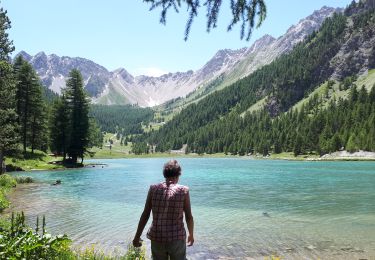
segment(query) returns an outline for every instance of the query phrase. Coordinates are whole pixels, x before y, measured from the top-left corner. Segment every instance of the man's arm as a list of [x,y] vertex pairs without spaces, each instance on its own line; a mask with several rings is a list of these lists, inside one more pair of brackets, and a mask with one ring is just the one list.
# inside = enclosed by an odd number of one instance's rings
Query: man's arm
[[185,197],[184,208],[186,224],[187,224],[189,234],[188,237],[188,246],[192,246],[194,243],[194,223],[193,216],[191,211],[191,207],[189,191],[188,191]]
[[133,240],[133,246],[138,247],[139,247],[142,245],[140,239],[141,236],[146,224],[147,224],[148,220],[149,219],[152,207],[151,206],[151,188],[148,193],[148,194],[145,205],[144,210],[140,218],[138,226],[137,231]]

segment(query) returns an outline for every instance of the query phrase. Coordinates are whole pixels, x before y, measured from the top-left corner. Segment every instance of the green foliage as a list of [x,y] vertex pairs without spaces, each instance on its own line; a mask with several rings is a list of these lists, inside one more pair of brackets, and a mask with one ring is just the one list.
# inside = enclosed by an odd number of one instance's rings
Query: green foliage
[[103,134],[100,129],[96,122],[96,120],[92,118],[90,118],[89,121],[89,142],[88,147],[98,147],[102,148],[103,142]]
[[[249,1],[237,0],[233,0],[230,4],[232,19],[227,30],[231,30],[233,26],[240,22],[241,24],[241,39],[243,39],[246,33],[246,39],[249,40],[254,26],[259,27],[266,17],[266,6],[263,0],[253,0]],[[160,21],[162,24],[166,24],[166,16],[169,9],[172,8],[178,13],[182,3],[186,3],[189,16],[186,26],[185,33],[185,40],[187,40],[194,17],[198,16],[198,11],[201,6],[201,0],[195,0],[194,1],[188,0],[143,0],[146,2],[151,4],[150,10],[161,7],[162,8]],[[222,1],[220,0],[207,0],[203,3],[207,8],[206,16],[207,18],[207,29],[208,33],[212,29],[217,27],[218,16]],[[254,21],[258,17],[257,23]]]
[[8,61],[10,52],[14,50],[12,42],[8,40],[8,35],[5,31],[10,28],[10,22],[5,11],[0,7],[0,127],[0,174],[4,172],[3,165],[4,156],[16,149],[17,149],[18,137],[17,132],[18,128],[17,115],[15,109],[15,83],[11,64]]
[[6,199],[6,194],[9,190],[11,188],[15,187],[17,183],[15,179],[9,175],[5,174],[1,175],[0,176],[0,211],[10,206],[8,205],[10,204],[7,198]]
[[148,154],[149,152],[149,147],[147,143],[143,142],[137,142],[139,143],[134,143],[132,147],[132,152],[137,155],[142,154]]
[[39,219],[37,217],[35,230],[33,230],[25,224],[25,217],[23,213],[17,214],[12,213],[12,217],[10,223],[6,221],[2,220],[0,227],[0,259],[28,259],[32,260],[43,259],[52,259],[61,260],[59,259],[72,260],[78,259],[85,260],[110,260],[114,259],[133,260],[137,259],[142,260],[146,259],[145,256],[145,247],[135,248],[129,244],[126,255],[114,257],[108,256],[93,247],[80,251],[74,251],[70,248],[71,240],[65,235],[52,236],[46,232],[46,222],[45,217],[43,217],[41,226]]
[[25,224],[25,217],[23,213],[19,214],[12,213],[10,223],[1,219],[0,230],[0,259],[26,259],[30,260],[49,259],[54,259],[58,260],[62,259],[67,260],[110,260],[114,259],[133,260],[145,260],[145,247],[135,248],[129,244],[128,249],[126,254],[122,256],[113,257],[106,255],[93,247],[80,251],[74,251],[70,248],[71,240],[65,235],[52,236],[46,232],[46,221],[44,216],[41,224],[37,217],[35,230],[33,230]]
[[13,41],[8,40],[8,34],[9,33],[5,32],[11,28],[11,23],[7,15],[7,11],[3,10],[2,6],[0,9],[0,60],[3,61],[8,61],[9,59],[9,54],[13,52],[14,50]]
[[81,74],[78,70],[74,69],[69,73],[69,78],[66,83],[66,87],[63,91],[66,96],[66,100],[68,108],[69,113],[70,129],[70,141],[68,149],[68,154],[72,161],[76,162],[78,157],[83,159],[84,155],[87,151],[88,146],[89,142],[89,119],[88,115],[89,109],[89,99],[83,88],[83,79]]
[[0,188],[7,189],[15,187],[17,183],[17,180],[9,175],[7,174],[2,174],[4,175],[0,175]]
[[15,179],[18,184],[29,183],[33,183],[33,181],[32,177],[26,176],[17,176],[19,177],[15,177]]
[[19,121],[21,128],[21,135],[24,153],[26,154],[26,148],[31,146],[32,152],[36,149],[42,150],[46,150],[48,141],[47,134],[47,119],[46,106],[42,94],[42,87],[39,81],[39,78],[36,73],[31,64],[24,60],[23,60],[22,56],[18,56],[14,64],[15,75],[17,83],[16,86],[17,90],[16,92],[17,112]]
[[12,214],[11,225],[9,228],[0,230],[0,259],[61,259],[70,252],[69,245],[70,247],[70,241],[66,235],[58,236],[54,237],[45,232],[45,218],[43,217],[42,231],[39,231],[39,221],[37,220],[36,230],[34,231],[27,227],[25,223],[25,217],[23,213],[21,214]]
[[[237,154],[258,153],[266,156],[270,153],[292,152],[296,155],[307,153],[322,153],[332,152],[346,146],[350,135],[355,132],[359,133],[358,149],[374,150],[372,142],[366,133],[372,133],[373,103],[369,102],[369,96],[364,87],[359,93],[354,83],[356,76],[347,76],[341,84],[343,88],[350,88],[349,100],[333,99],[330,105],[322,106],[322,97],[314,96],[297,111],[287,112],[299,101],[310,94],[313,90],[323,82],[327,82],[324,99],[330,98],[334,82],[328,81],[333,72],[330,62],[340,49],[345,35],[353,31],[359,31],[364,28],[357,28],[347,27],[347,16],[340,14],[336,14],[325,20],[320,29],[294,48],[290,53],[280,57],[270,64],[261,68],[249,76],[220,91],[217,91],[198,102],[187,107],[157,131],[151,132],[140,137],[133,137],[131,141],[135,143],[147,143],[156,147],[156,152],[182,148],[182,144],[187,144],[189,151],[197,153],[224,153]],[[253,113],[245,112],[250,107],[258,101],[265,98],[265,109]],[[373,25],[372,21],[364,25],[367,29]]]
[[51,139],[50,145],[51,151],[57,154],[62,154],[65,159],[70,141],[70,130],[71,132],[70,123],[70,114],[67,102],[65,95],[61,95],[63,96],[54,101],[52,110],[50,118],[50,141]]
[[139,248],[136,248],[129,244],[125,255],[121,256],[112,257],[107,255],[93,246],[89,248],[87,248],[81,251],[76,251],[73,253],[73,257],[68,259],[91,260],[145,260],[146,258],[146,254],[145,247],[143,246]]
[[95,119],[101,129],[101,131],[113,133],[120,133],[123,137],[132,134],[139,134],[143,133],[142,127],[142,123],[146,125],[153,119],[154,113],[152,109],[148,108],[141,108],[137,106],[133,105],[112,105],[108,106],[102,105],[91,105],[89,115]]

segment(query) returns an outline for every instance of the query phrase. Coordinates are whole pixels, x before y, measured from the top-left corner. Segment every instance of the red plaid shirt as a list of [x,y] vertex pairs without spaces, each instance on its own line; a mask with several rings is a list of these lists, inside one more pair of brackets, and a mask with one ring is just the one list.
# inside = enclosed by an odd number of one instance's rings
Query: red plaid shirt
[[177,184],[170,184],[168,187],[165,182],[164,182],[155,185],[151,185],[149,191],[149,196],[151,196],[151,203],[153,219],[151,226],[147,234],[147,236],[150,240],[158,242],[168,242],[178,240],[186,240],[186,232],[184,226],[183,219],[184,205],[185,197],[189,190],[188,187]]

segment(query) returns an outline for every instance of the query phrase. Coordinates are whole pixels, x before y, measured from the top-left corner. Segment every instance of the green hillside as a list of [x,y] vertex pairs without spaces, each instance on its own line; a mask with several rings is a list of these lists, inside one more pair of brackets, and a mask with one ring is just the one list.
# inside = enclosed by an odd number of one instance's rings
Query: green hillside
[[[353,57],[342,53],[345,49],[343,45],[359,37],[371,43],[372,32],[375,25],[374,10],[366,10],[362,4],[351,5],[344,14],[336,14],[324,22],[319,31],[314,33],[303,42],[299,44],[288,55],[283,55],[270,64],[259,69],[249,76],[188,106],[157,131],[135,138],[134,142],[143,142],[155,145],[157,151],[181,148],[183,144],[188,144],[188,151],[200,153],[209,153],[226,152],[243,154],[247,153],[292,152],[296,154],[303,152],[326,152],[348,146],[353,149],[375,149],[365,144],[373,142],[365,134],[357,140],[353,140],[352,136],[361,136],[360,132],[370,131],[373,118],[373,94],[372,87],[375,63],[373,61],[375,54],[373,50],[368,53],[368,66],[370,70],[368,75],[357,77],[360,70],[357,64],[352,64]],[[330,79],[335,72],[340,78],[334,81]],[[333,124],[333,120],[338,118],[342,120],[341,124]],[[355,121],[355,125],[347,124],[348,120]],[[347,114],[337,114],[339,108]],[[347,129],[337,128],[338,125]],[[363,101],[365,108],[359,101]]]

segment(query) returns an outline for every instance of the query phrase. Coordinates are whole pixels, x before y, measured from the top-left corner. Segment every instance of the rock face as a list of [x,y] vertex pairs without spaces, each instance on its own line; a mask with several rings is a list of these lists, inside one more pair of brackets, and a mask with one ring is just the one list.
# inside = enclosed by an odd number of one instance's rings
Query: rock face
[[98,95],[103,91],[105,84],[111,76],[111,73],[103,67],[87,59],[82,58],[60,57],[54,54],[47,55],[43,52],[40,52],[34,56],[32,56],[23,51],[22,51],[15,56],[20,55],[32,65],[38,74],[43,84],[55,92],[59,94],[61,93],[61,88],[65,87],[65,82],[71,70],[76,68],[80,70],[84,79],[86,88],[89,94],[94,97]]
[[287,53],[292,50],[295,45],[305,39],[306,36],[319,29],[325,18],[329,17],[335,12],[341,12],[344,10],[340,8],[333,8],[324,6],[319,10],[314,12],[309,16],[299,21],[298,24],[291,26],[286,33],[277,39],[274,39],[272,36],[266,35],[255,42],[251,47],[247,49],[246,53],[243,58],[238,63],[238,64],[226,73],[226,78],[222,84],[224,85],[228,85],[250,74],[260,67],[270,63],[276,58],[281,55]]
[[[130,103],[142,106],[154,106],[179,97],[184,97],[198,88],[203,88],[220,77],[220,84],[216,87],[224,87],[248,75],[260,67],[271,62],[280,55],[288,52],[308,35],[319,28],[325,18],[329,16],[334,12],[342,12],[342,9],[324,7],[305,18],[299,21],[299,23],[289,28],[286,34],[276,39],[269,35],[265,35],[253,43],[250,47],[237,50],[231,50],[227,49],[218,51],[202,68],[196,71],[169,73],[159,77],[139,76],[135,77],[122,68],[110,72],[105,68],[89,60],[82,58],[60,57],[54,54],[46,55],[43,51],[33,56],[23,52],[18,53],[33,65],[41,79],[43,84],[57,93],[61,93],[61,88],[65,87],[65,81],[73,67],[79,69],[82,73],[87,91],[93,98],[93,102],[104,104],[125,104]],[[211,85],[210,92],[216,90]]]
[[[332,78],[337,80],[341,80],[345,77],[358,74],[362,74],[367,72],[368,68],[375,68],[375,28],[370,26],[362,28],[364,29],[359,31],[351,30],[347,31],[345,37],[345,41],[336,55],[330,62],[330,66],[333,71]],[[353,27],[353,21],[350,21],[350,26]]]

